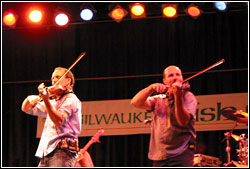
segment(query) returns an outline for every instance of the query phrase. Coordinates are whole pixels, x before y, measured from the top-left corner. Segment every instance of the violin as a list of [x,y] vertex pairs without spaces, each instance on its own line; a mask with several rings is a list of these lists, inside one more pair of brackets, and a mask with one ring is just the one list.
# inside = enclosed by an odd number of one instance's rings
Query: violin
[[185,81],[182,85],[182,90],[186,91],[190,90],[190,85],[188,81],[186,83]]
[[62,85],[55,85],[45,88],[43,93],[45,96],[46,92],[48,92],[50,97],[59,96],[65,93],[68,89],[65,87],[60,86]]
[[[189,82],[186,82],[180,85],[182,86],[180,87],[183,92],[190,90],[190,86]],[[166,94],[168,97],[172,97],[173,95],[173,87],[168,87],[167,90]]]
[[[181,88],[183,91],[187,91],[190,90],[190,85],[188,81],[183,83],[182,82]],[[171,90],[172,87],[167,86],[166,91]]]

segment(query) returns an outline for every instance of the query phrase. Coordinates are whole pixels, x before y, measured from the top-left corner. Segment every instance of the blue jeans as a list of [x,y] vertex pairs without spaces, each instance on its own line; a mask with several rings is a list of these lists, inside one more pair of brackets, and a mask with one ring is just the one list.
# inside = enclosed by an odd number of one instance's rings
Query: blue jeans
[[187,148],[187,150],[186,150],[181,154],[175,157],[166,159],[167,160],[157,161],[153,161],[153,167],[193,167],[194,152],[194,150]]
[[55,149],[55,150],[46,156],[41,159],[38,165],[38,167],[73,167],[75,163],[76,159],[76,157],[74,153],[67,152],[61,149]]

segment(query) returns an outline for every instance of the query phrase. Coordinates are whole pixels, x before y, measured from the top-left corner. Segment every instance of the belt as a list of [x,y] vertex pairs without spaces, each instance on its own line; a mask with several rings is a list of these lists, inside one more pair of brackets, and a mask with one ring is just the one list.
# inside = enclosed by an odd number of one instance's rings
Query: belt
[[65,139],[61,139],[59,143],[57,144],[57,148],[61,149],[65,149],[73,151],[77,151],[78,153],[79,149],[79,144],[78,140],[71,140],[73,139],[63,138]]

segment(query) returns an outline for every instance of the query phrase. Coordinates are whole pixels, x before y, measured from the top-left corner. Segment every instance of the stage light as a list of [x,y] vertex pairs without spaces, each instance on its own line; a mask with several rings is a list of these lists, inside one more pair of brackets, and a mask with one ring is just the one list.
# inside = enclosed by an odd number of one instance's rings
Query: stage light
[[5,13],[3,19],[4,26],[5,25],[11,27],[13,27],[14,28],[16,24],[17,18],[17,17],[14,13],[10,12],[9,13]]
[[68,16],[64,13],[60,13],[56,15],[58,16],[55,17],[55,21],[57,25],[62,26],[66,25],[67,23],[68,25],[69,20]]
[[109,16],[115,20],[115,21],[119,23],[128,13],[126,10],[119,5],[116,5],[114,9],[109,12]]
[[42,17],[42,12],[38,10],[32,10],[29,14],[29,18],[31,22],[38,23],[41,21]]
[[130,6],[131,17],[133,18],[142,18],[146,17],[145,10],[145,6],[141,3],[135,3],[131,5]]
[[164,17],[173,18],[177,17],[177,5],[175,4],[162,4],[162,13]]
[[82,9],[80,13],[80,18],[81,16],[82,20],[86,21],[90,21],[93,17],[94,13],[91,9],[85,8],[86,9]]
[[80,16],[83,21],[88,21],[92,20],[94,16],[96,11],[95,11],[92,3],[86,2],[84,3],[82,3],[80,7]]
[[202,11],[196,6],[192,4],[191,5],[190,4],[186,10],[186,13],[192,17],[196,19],[197,18],[199,17]]
[[214,2],[215,7],[219,10],[221,11],[225,11],[227,8],[227,3],[225,2]]
[[71,17],[70,13],[68,9],[69,9],[67,5],[64,5],[60,4],[62,5],[57,5],[53,12],[54,16],[53,19],[54,17],[54,24],[58,25],[56,26],[62,26],[60,27],[66,26],[68,25],[71,19],[69,18]]

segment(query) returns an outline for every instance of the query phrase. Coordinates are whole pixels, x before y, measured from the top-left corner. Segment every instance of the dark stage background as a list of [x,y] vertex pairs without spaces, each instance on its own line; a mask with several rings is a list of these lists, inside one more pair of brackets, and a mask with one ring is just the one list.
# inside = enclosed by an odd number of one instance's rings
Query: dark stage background
[[[2,134],[2,166],[9,167],[30,167],[37,166],[38,160],[34,157],[39,141],[36,135],[37,117],[30,116],[21,111],[21,103],[28,95],[37,94],[37,86],[44,81],[48,87],[50,83],[50,76],[56,66],[69,67],[84,50],[87,54],[72,70],[76,78],[75,92],[81,101],[91,101],[125,99],[130,99],[140,90],[153,83],[162,81],[161,74],[165,67],[174,64],[181,68],[186,78],[224,58],[225,63],[189,81],[191,85],[192,92],[196,95],[204,95],[248,92],[248,6],[240,10],[220,12],[203,13],[197,20],[185,15],[172,19],[160,17],[140,19],[127,19],[117,23],[112,20],[105,22],[94,22],[82,24],[72,24],[65,28],[59,28],[55,26],[32,28],[9,29],[5,27],[2,31]],[[88,150],[96,167],[151,167],[152,163],[147,157],[150,134],[136,134],[138,135],[104,136],[100,138],[101,143],[93,144]],[[227,161],[226,142],[222,142],[225,131],[203,131],[197,133],[198,153],[220,158],[223,163]],[[230,138],[232,160],[238,160],[236,151],[238,143]],[[89,141],[91,137],[79,137],[81,148]],[[247,134],[249,130],[234,130],[233,133],[239,135],[243,133]]]

